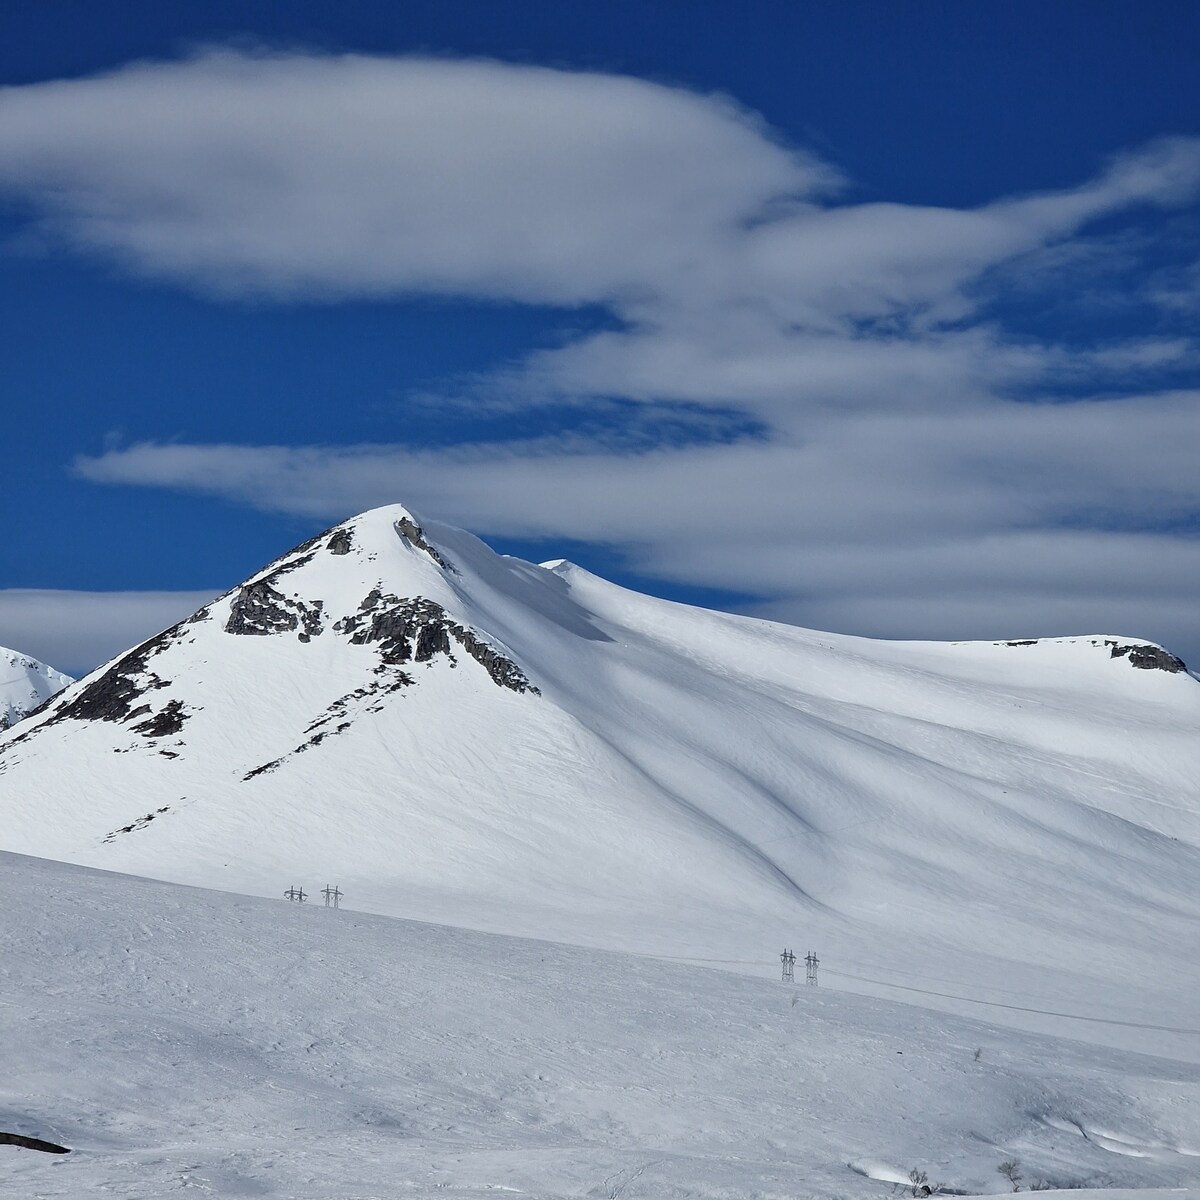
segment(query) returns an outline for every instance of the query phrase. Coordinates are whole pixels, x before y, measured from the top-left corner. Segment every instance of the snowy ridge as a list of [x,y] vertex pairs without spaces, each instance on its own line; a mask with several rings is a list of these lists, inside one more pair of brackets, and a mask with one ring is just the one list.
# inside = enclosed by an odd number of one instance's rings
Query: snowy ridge
[[[767,971],[783,945],[816,946],[845,986],[1095,1039],[1193,1054],[1193,1003],[1200,967],[1173,949],[1195,941],[1200,870],[1200,686],[1163,648],[1120,635],[987,643],[891,643],[819,633],[655,600],[612,585],[565,561],[542,567],[497,555],[468,533],[422,520],[398,506],[366,513],[304,543],[176,627],[81,680],[0,742],[0,801],[7,850],[265,896],[336,879],[362,910]],[[1073,1023],[1056,1012],[1113,1022]]]
[[70,677],[25,655],[0,647],[0,731],[11,727],[73,681]]

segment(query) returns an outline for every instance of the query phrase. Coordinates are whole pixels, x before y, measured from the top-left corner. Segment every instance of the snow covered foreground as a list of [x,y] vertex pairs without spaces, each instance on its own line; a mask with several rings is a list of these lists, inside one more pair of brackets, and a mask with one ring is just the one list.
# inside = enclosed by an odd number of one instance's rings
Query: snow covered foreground
[[0,1129],[56,1140],[74,1151],[62,1159],[0,1146],[0,1196],[148,1200],[177,1195],[343,1200],[498,1194],[537,1197],[887,1197],[914,1166],[952,1189],[1006,1192],[998,1163],[1018,1159],[1026,1182],[1124,1189],[1193,1187],[1200,1172],[1200,1088],[1194,1067],[1030,1034],[821,987],[817,990],[632,956],[186,888],[0,854],[0,902],[6,915],[0,963]]
[[36,660],[12,650],[0,646],[0,730],[10,727],[73,681],[70,677]]
[[616,587],[564,562],[541,567],[497,555],[472,536],[393,507],[364,514],[293,550],[185,622],[67,689],[43,711],[0,737],[0,848],[195,885],[278,898],[289,885],[340,884],[355,909],[774,974],[782,947],[819,951],[828,983],[1102,1044],[1196,1060],[1200,969],[1200,685],[1161,650],[1118,635],[993,644],[891,643],[819,633],[663,602]]

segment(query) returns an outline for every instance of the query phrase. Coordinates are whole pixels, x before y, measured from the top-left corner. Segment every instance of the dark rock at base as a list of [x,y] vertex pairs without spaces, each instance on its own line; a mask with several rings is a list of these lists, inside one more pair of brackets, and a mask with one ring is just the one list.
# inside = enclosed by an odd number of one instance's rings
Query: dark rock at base
[[54,1154],[69,1154],[71,1149],[50,1142],[18,1134],[0,1132],[0,1145],[11,1145],[23,1148]]

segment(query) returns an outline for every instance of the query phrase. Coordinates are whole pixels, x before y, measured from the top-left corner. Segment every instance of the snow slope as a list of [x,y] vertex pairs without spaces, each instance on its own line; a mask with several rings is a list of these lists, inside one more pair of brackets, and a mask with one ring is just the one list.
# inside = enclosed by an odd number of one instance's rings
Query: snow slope
[[57,1158],[0,1145],[0,1195],[26,1198],[286,1197],[290,1200],[402,1200],[406,1197],[782,1198],[837,1197],[887,1200],[913,1167],[957,1191],[1006,1193],[997,1165],[1017,1158],[1026,1182],[1110,1190],[1070,1193],[1071,1200],[1189,1200],[1200,1172],[1200,1086],[1193,1068],[1117,1050],[1104,1050],[828,989],[798,987],[630,956],[178,887],[0,853],[0,904],[8,915],[0,964],[0,1129],[56,1141],[73,1152]]
[[9,728],[49,698],[72,682],[71,678],[40,662],[11,650],[0,647],[0,730]]
[[613,586],[567,563],[541,567],[496,555],[468,533],[421,521],[399,507],[369,512],[299,547],[184,623],[68,689],[43,712],[0,738],[0,801],[6,850],[263,896],[337,881],[360,910],[777,973],[781,948],[816,949],[837,985],[1125,1047],[1196,1058],[1200,911],[1200,687],[1170,655],[1126,637],[1093,636],[1011,644],[889,643],[825,634],[663,602]]

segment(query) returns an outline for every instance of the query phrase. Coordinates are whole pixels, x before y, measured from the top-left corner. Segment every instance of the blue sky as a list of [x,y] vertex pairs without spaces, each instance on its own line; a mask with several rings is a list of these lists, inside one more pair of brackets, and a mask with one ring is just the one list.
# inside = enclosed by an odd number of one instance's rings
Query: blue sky
[[0,554],[0,641],[76,672],[157,629],[315,530],[364,507],[398,500],[528,558],[566,557],[643,590],[819,627],[879,636],[962,638],[1111,632],[1152,638],[1200,661],[1197,322],[1200,311],[1200,8],[1191,3],[466,4],[38,3],[15,5],[0,43],[0,385],[10,516]]

